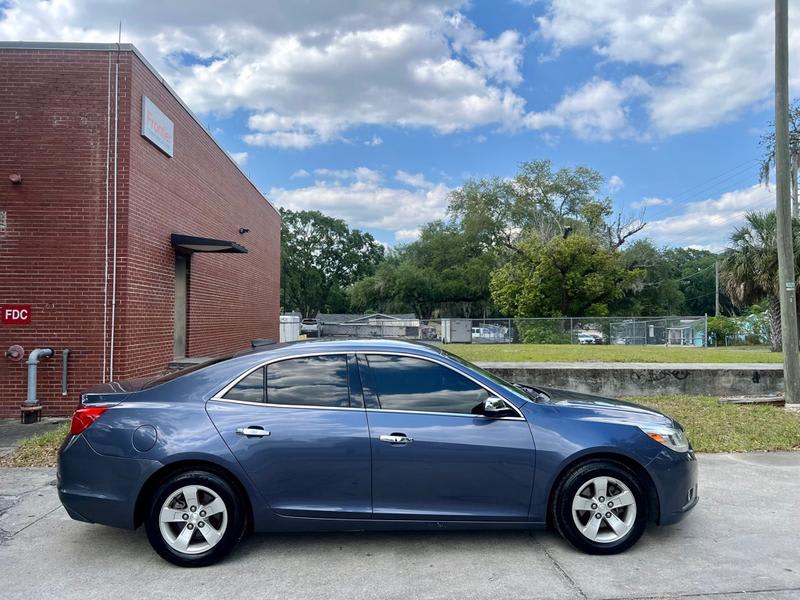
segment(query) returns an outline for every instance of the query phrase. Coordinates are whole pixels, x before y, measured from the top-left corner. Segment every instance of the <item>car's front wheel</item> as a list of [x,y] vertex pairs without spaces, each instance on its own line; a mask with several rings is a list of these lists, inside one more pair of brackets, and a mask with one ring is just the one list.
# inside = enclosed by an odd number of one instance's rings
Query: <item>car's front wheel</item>
[[602,460],[593,460],[579,465],[571,470],[562,480],[557,490],[553,507],[553,518],[559,533],[576,548],[591,554],[614,554],[622,552],[634,545],[644,532],[648,519],[647,497],[642,483],[635,473],[620,463]]
[[207,566],[220,560],[227,555],[243,536],[245,529],[244,508],[241,500],[232,487],[225,479],[213,473],[197,470],[172,475],[159,485],[151,497],[145,525],[149,541],[158,554],[168,561],[180,566],[191,567]]

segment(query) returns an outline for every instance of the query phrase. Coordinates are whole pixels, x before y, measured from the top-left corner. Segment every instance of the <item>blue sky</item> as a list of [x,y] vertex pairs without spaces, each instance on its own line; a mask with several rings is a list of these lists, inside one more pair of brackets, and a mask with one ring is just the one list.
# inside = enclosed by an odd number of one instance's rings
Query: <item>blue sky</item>
[[[772,117],[772,4],[738,0],[547,0],[482,2],[405,0],[384,3],[362,0],[290,2],[229,0],[223,7],[210,0],[158,4],[70,0],[28,4],[7,0],[0,7],[0,39],[84,41],[115,41],[116,22],[123,20],[123,40],[138,45],[275,205],[315,209],[343,218],[389,245],[413,240],[419,226],[444,214],[448,192],[469,177],[513,175],[520,161],[547,158],[557,166],[589,165],[602,173],[617,209],[633,216],[643,213],[648,225],[642,233],[660,245],[686,245],[719,249],[747,210],[765,208],[775,201],[771,189],[757,186],[759,139]],[[800,46],[800,20],[791,17],[791,48]],[[795,96],[800,90],[800,71],[792,64],[790,85]]]

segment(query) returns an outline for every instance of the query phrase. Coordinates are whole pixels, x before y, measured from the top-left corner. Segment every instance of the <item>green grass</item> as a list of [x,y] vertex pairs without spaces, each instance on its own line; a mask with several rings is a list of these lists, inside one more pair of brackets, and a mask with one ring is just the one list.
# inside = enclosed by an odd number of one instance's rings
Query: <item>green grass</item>
[[800,415],[786,411],[783,407],[766,405],[743,405],[721,404],[717,397],[665,395],[661,396],[629,398],[634,402],[654,408],[678,420],[686,430],[695,450],[701,452],[730,452],[788,450],[800,450]]
[[684,363],[780,363],[784,360],[782,354],[770,352],[768,348],[760,346],[746,346],[723,348],[666,347],[660,346],[592,345],[511,344],[447,344],[445,349],[473,362],[636,362],[648,363],[659,362]]
[[70,421],[67,421],[52,430],[23,440],[14,452],[0,460],[0,466],[5,467],[52,467],[56,465],[58,449],[66,436],[70,428]]

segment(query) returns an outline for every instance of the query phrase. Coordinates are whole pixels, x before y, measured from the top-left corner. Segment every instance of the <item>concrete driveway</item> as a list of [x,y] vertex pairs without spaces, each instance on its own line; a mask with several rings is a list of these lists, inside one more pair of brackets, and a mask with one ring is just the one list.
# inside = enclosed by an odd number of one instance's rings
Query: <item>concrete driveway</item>
[[0,596],[4,598],[219,598],[395,598],[404,600],[434,598],[510,600],[540,598],[635,598],[794,599],[800,597],[800,453],[701,455],[701,503],[683,523],[670,528],[652,528],[632,551],[620,556],[592,557],[579,554],[550,532],[462,532],[253,535],[220,566],[188,571],[167,564],[151,551],[143,531],[125,531],[70,521],[57,499],[53,469],[0,469]]

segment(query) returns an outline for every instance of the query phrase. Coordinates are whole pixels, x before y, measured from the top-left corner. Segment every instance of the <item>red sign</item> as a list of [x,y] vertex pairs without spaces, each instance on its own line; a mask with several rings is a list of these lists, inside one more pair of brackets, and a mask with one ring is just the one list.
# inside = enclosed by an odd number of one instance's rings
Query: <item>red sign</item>
[[0,323],[7,325],[12,325],[31,324],[31,307],[22,305],[2,305],[0,308]]

